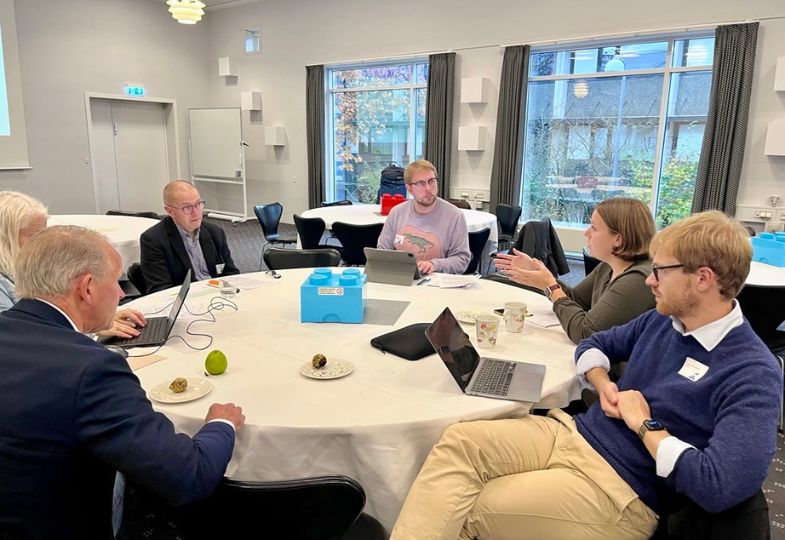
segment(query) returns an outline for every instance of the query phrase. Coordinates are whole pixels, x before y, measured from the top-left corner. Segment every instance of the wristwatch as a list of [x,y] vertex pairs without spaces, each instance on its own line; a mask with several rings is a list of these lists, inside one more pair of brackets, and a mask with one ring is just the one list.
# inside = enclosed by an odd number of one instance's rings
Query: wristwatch
[[550,299],[552,295],[556,290],[560,290],[562,288],[560,284],[556,283],[547,287],[545,290],[546,298]]
[[652,419],[645,419],[638,430],[638,434],[641,440],[643,440],[647,432],[652,431],[662,431],[667,428],[660,422],[656,420]]

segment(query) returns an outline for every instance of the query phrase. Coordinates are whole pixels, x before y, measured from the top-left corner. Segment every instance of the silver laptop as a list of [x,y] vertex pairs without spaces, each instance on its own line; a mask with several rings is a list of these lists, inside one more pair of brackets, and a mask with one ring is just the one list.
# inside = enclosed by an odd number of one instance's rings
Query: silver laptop
[[545,365],[480,357],[467,335],[462,329],[449,308],[445,309],[425,331],[427,337],[462,391],[466,394],[492,398],[537,403],[541,398],[545,369]]
[[418,280],[421,276],[417,267],[417,262],[413,253],[407,251],[385,250],[367,247],[363,249],[366,259],[365,274],[369,282],[383,283],[397,285],[410,286],[414,280]]
[[163,345],[167,341],[190,288],[191,278],[191,270],[189,269],[177,296],[167,317],[155,317],[147,318],[145,327],[141,331],[140,335],[133,338],[116,338],[106,341],[105,344],[125,348]]

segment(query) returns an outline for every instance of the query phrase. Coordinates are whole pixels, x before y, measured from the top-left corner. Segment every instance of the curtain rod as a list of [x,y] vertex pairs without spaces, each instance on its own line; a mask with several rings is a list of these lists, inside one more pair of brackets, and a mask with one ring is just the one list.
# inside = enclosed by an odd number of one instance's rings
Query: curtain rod
[[320,65],[331,66],[350,65],[371,62],[403,59],[466,50],[473,50],[491,48],[503,48],[524,45],[538,46],[543,45],[560,45],[575,42],[614,38],[626,38],[650,34],[705,29],[721,26],[781,19],[785,19],[785,16],[771,16],[754,19],[731,21],[727,21],[678,26],[654,29],[639,30],[626,33],[620,33],[570,37],[557,40],[544,40],[533,42],[527,42],[507,44],[496,44],[456,47],[448,50],[432,51],[427,51],[382,57],[328,62],[309,62],[306,66]]

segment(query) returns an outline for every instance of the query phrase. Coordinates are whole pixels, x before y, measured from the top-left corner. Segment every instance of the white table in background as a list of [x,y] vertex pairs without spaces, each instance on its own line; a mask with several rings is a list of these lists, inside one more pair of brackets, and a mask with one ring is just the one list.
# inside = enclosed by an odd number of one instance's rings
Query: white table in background
[[752,260],[750,271],[745,281],[746,284],[761,286],[781,287],[785,287],[785,268],[758,262]]
[[140,235],[159,221],[153,219],[131,216],[101,215],[51,215],[48,221],[48,226],[59,225],[76,225],[92,229],[104,234],[112,245],[119,253],[122,259],[123,269],[126,270],[132,263],[140,261]]
[[[238,436],[227,476],[240,480],[270,481],[328,474],[344,474],[359,480],[368,496],[366,511],[378,518],[388,530],[393,526],[409,488],[431,448],[446,427],[460,421],[524,416],[532,404],[463,395],[436,354],[414,363],[374,349],[368,344],[371,338],[412,323],[432,321],[447,305],[453,310],[491,310],[511,299],[528,301],[531,312],[551,312],[550,303],[540,295],[485,280],[468,289],[442,289],[426,286],[405,287],[368,283],[367,298],[410,302],[394,326],[359,324],[319,324],[299,322],[299,288],[310,270],[284,270],[279,281],[260,273],[247,275],[267,282],[255,290],[243,290],[235,299],[240,311],[216,311],[216,323],[195,323],[190,331],[213,334],[215,340],[208,350],[222,349],[230,360],[226,374],[208,379],[216,386],[208,397],[184,404],[154,404],[156,409],[166,414],[180,431],[194,435],[202,425],[209,405],[214,402],[233,402],[242,406],[248,420]],[[573,360],[574,347],[560,327],[544,329],[528,323],[521,334],[500,333],[498,344],[489,356],[523,360],[548,365],[539,408],[563,406],[580,395]],[[205,352],[193,351],[176,338],[158,352],[165,359],[135,371],[145,390],[175,377],[202,377]],[[347,377],[329,381],[311,380],[300,375],[299,368],[317,353],[354,363],[355,371]],[[203,307],[216,292],[203,282],[193,284],[187,304],[194,311]],[[207,346],[207,338],[185,335],[188,317],[181,315],[172,331],[196,347]],[[131,306],[157,305],[175,298],[172,288],[136,301]],[[132,355],[143,353],[149,349],[134,349]],[[475,339],[473,326],[464,328]]]
[[[363,225],[386,222],[386,216],[381,215],[379,204],[354,204],[352,205],[324,207],[311,209],[302,213],[302,217],[311,218],[318,217],[324,219],[326,228],[330,230],[334,222],[338,221],[355,225]],[[498,243],[497,219],[495,215],[484,211],[461,209],[467,224],[468,232],[476,232],[486,228],[490,228],[490,234],[482,255],[481,265],[483,269],[487,268],[490,254],[496,251]]]

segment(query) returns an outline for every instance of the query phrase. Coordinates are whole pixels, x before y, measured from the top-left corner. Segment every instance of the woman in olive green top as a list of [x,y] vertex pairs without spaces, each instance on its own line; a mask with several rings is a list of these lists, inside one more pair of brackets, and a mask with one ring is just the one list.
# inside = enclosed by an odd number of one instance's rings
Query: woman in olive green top
[[516,282],[542,289],[553,303],[553,310],[570,339],[576,343],[598,331],[626,323],[655,306],[654,298],[645,281],[651,271],[648,249],[655,232],[655,225],[648,207],[638,199],[614,198],[603,201],[597,205],[591,217],[591,223],[585,232],[591,254],[602,262],[586,278],[573,288],[557,280],[542,262],[516,250],[511,254],[498,254],[495,265]]

